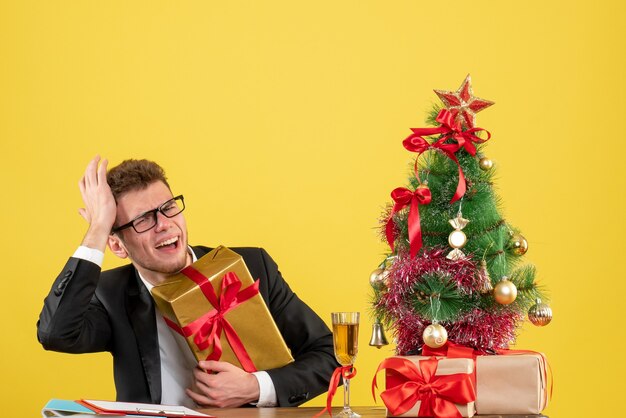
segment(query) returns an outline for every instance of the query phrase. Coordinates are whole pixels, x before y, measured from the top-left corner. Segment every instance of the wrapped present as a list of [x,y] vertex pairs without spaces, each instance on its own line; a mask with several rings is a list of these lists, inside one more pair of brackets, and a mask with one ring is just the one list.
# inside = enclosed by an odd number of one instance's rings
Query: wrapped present
[[226,247],[218,247],[160,285],[152,288],[152,294],[158,308],[166,322],[179,338],[185,338],[197,360],[220,360],[229,362],[250,372],[258,370],[267,370],[283,366],[293,361],[291,354],[266,305],[258,291],[258,282],[253,280],[242,257]]
[[540,353],[502,350],[500,355],[489,355],[477,356],[476,361],[477,388],[476,409],[478,414],[539,414],[547,405],[548,400],[547,363],[545,356]]
[[[474,362],[470,359],[462,358],[442,358],[419,356],[396,356],[385,359],[379,366],[377,372],[385,368],[385,375],[386,389],[379,395],[387,408],[387,416],[400,417],[472,417],[475,412],[474,402],[476,395],[473,379]],[[375,375],[372,387],[374,398],[377,385]]]

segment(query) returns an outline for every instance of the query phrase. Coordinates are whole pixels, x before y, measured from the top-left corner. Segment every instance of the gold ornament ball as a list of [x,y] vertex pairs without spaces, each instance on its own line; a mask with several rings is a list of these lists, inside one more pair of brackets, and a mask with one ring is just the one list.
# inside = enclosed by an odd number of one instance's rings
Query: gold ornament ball
[[536,326],[543,326],[547,325],[551,322],[552,318],[552,311],[550,307],[546,304],[542,303],[540,299],[537,299],[536,304],[532,306],[529,310],[528,315],[529,320]]
[[479,161],[479,167],[484,171],[490,170],[493,166],[493,161],[486,157],[482,157]]
[[499,304],[506,305],[510,304],[514,302],[517,296],[517,289],[514,283],[505,278],[496,285],[494,291],[494,295],[495,299]]
[[528,243],[526,239],[520,234],[513,234],[511,238],[509,246],[513,254],[520,256],[525,254],[528,250]]
[[446,344],[448,337],[447,331],[441,324],[436,323],[430,325],[426,327],[423,333],[422,338],[424,342],[428,347],[433,348],[437,348],[441,347]]
[[384,286],[383,279],[383,272],[386,270],[380,269],[375,269],[370,275],[370,286],[371,286],[376,290],[380,290]]
[[381,268],[376,268],[370,275],[369,283],[374,289],[379,291],[385,288],[385,280],[389,272]]

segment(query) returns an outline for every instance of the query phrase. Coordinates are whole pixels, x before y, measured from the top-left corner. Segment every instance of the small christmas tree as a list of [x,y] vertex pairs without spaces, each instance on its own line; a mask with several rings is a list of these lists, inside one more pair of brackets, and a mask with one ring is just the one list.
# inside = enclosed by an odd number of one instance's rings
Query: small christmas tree
[[389,243],[390,253],[370,277],[373,293],[373,312],[376,318],[375,331],[370,344],[379,347],[387,342],[380,332],[381,324],[393,329],[397,344],[396,353],[403,355],[419,353],[424,344],[437,349],[448,340],[488,353],[498,349],[504,349],[514,342],[517,332],[526,315],[536,325],[544,325],[550,322],[552,315],[550,308],[540,301],[545,298],[535,281],[535,267],[521,264],[528,247],[526,239],[502,216],[493,184],[494,172],[492,161],[484,155],[483,149],[490,138],[489,132],[475,126],[475,114],[494,103],[473,96],[469,74],[456,92],[434,90],[444,104],[433,109],[427,121],[434,127],[412,129],[413,133],[402,142],[406,150],[417,153],[408,188],[399,187],[391,193],[393,201],[381,218],[381,236]]

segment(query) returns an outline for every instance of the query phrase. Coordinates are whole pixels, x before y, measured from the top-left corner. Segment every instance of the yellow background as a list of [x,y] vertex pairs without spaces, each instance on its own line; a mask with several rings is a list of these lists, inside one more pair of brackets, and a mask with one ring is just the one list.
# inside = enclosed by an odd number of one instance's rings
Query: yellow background
[[[555,320],[547,329],[524,325],[517,347],[546,352],[555,375],[554,399],[546,412],[553,417],[611,416],[622,393],[624,326],[624,167],[623,152],[625,102],[625,6],[620,1],[364,1],[106,1],[2,1],[0,6],[0,177],[2,184],[2,278],[0,282],[2,416],[35,416],[49,398],[115,398],[109,354],[73,355],[45,352],[36,341],[35,322],[50,284],[80,241],[86,226],[76,211],[81,204],[77,183],[89,159],[99,153],[116,164],[128,156],[155,159],[167,169],[175,193],[185,193],[191,244],[266,247],[293,288],[327,321],[332,310],[359,310],[364,314],[352,404],[373,404],[369,391],[374,368],[392,350],[369,348],[368,277],[386,251],[374,228],[392,189],[405,184],[411,155],[400,146],[410,127],[424,126],[425,114],[437,99],[431,89],[455,90],[468,72],[472,75],[475,95],[498,103],[479,114],[478,124],[494,134],[486,153],[496,162],[504,215],[531,243],[526,259],[537,266],[539,279],[550,291]],[[105,268],[120,264],[110,252],[106,254]],[[323,405],[321,396],[308,405]]]

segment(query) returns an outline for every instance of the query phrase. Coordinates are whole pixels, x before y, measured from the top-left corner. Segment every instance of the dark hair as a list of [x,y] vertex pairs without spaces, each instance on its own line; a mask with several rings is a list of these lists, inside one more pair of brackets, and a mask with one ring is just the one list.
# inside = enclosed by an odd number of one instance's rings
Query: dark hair
[[108,170],[107,177],[107,181],[116,200],[123,194],[130,191],[144,189],[154,182],[161,181],[170,189],[164,170],[155,162],[144,159],[139,160],[133,159],[129,159]]

